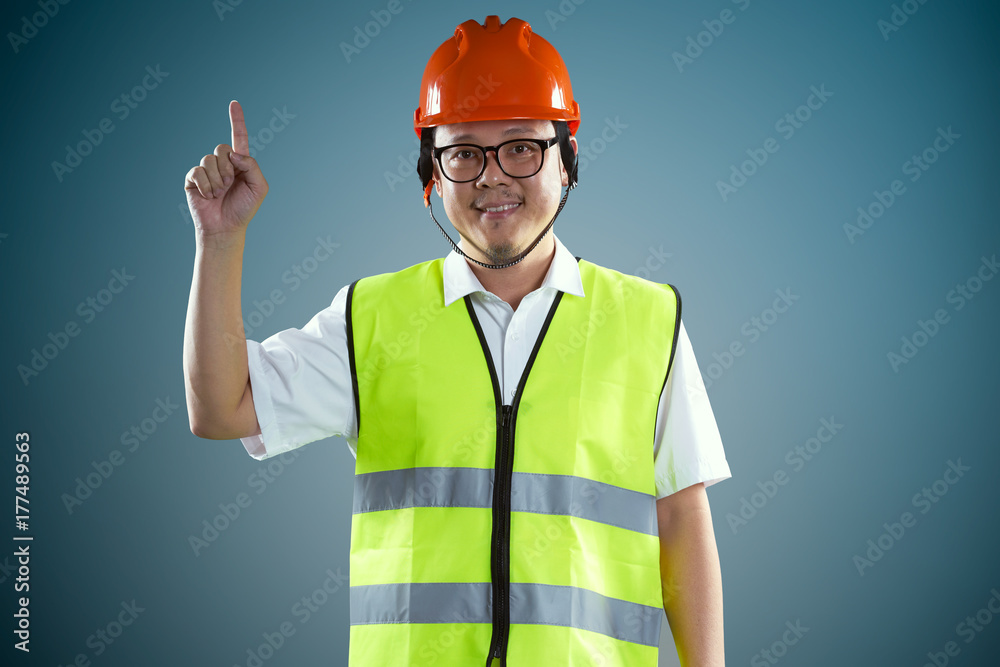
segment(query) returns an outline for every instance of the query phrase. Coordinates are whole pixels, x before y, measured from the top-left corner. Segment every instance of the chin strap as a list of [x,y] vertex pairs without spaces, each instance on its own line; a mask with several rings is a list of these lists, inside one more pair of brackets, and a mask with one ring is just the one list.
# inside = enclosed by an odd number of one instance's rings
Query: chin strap
[[433,179],[425,189],[424,196],[425,205],[429,210],[431,218],[456,252],[470,261],[485,268],[494,269],[501,269],[510,267],[520,262],[534,249],[549,231],[567,201],[569,191],[576,187],[576,184],[569,185],[566,190],[553,217],[548,224],[529,247],[518,255],[511,261],[503,264],[488,264],[475,259],[463,252],[436,220],[430,201],[430,194],[433,184]]

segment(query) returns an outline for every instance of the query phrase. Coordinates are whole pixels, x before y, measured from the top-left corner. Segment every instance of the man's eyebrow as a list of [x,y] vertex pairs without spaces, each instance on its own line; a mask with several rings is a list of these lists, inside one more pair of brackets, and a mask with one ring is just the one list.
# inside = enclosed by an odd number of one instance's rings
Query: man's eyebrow
[[[535,132],[533,129],[525,127],[512,127],[502,132],[500,137],[506,137],[515,134],[531,134]],[[468,141],[475,138],[474,135],[466,133],[455,137],[451,139],[451,143],[460,143]]]

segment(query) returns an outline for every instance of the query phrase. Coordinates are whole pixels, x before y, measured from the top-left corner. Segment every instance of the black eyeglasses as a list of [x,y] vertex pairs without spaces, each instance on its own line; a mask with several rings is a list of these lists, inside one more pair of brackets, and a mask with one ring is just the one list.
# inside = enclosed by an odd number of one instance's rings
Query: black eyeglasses
[[547,140],[535,139],[513,139],[494,146],[485,147],[473,144],[456,144],[433,148],[433,156],[437,161],[443,175],[450,181],[460,183],[477,180],[485,171],[485,155],[492,150],[495,154],[498,165],[503,173],[513,178],[526,178],[537,174],[543,166],[545,151],[559,141],[555,137]]

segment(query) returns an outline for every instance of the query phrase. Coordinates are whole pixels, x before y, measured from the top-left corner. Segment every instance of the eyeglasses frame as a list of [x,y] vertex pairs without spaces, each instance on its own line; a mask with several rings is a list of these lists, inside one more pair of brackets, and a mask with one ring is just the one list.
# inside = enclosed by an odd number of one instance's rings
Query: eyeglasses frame
[[[490,151],[494,152],[496,161],[498,166],[504,174],[512,178],[529,178],[538,174],[544,165],[544,157],[547,149],[558,143],[558,136],[546,140],[531,138],[512,139],[501,143],[495,146],[482,146],[470,143],[462,143],[452,144],[440,147],[434,147],[432,153],[434,158],[437,162],[442,175],[450,181],[457,183],[466,183],[478,180],[484,174],[487,163],[487,156]],[[508,173],[502,166],[499,156],[498,149],[506,145],[520,142],[529,142],[537,144],[542,150],[541,159],[538,170],[528,176],[515,176]],[[457,180],[448,176],[441,162],[441,156],[445,150],[461,146],[467,146],[476,148],[481,150],[484,157],[481,171],[473,178],[462,180]]]

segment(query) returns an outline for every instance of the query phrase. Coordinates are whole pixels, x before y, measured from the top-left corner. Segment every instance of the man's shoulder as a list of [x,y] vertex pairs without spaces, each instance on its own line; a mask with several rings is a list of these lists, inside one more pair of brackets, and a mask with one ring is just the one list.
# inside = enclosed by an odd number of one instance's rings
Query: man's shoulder
[[626,293],[638,290],[638,291],[652,295],[662,295],[669,299],[680,300],[680,295],[676,286],[670,283],[660,283],[641,276],[625,273],[581,258],[578,262],[580,267],[581,277],[585,284],[589,283],[593,285],[600,282]]
[[437,258],[420,262],[399,270],[375,274],[361,278],[352,283],[352,287],[363,284],[365,288],[388,287],[395,285],[404,285],[415,286],[421,282],[434,281],[440,283],[442,279],[444,258]]

